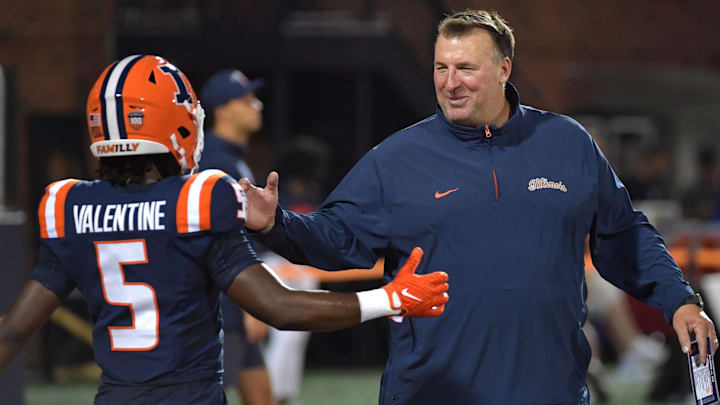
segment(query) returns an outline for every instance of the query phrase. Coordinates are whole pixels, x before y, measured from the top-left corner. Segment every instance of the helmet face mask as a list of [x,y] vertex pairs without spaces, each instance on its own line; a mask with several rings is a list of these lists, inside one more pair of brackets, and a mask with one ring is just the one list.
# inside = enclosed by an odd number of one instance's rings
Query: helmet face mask
[[196,171],[203,145],[203,122],[205,114],[187,77],[177,68],[161,57],[146,55],[133,55],[111,64],[102,73],[91,90],[87,101],[87,120],[91,141],[91,151],[96,158],[104,157],[171,153],[183,171]]

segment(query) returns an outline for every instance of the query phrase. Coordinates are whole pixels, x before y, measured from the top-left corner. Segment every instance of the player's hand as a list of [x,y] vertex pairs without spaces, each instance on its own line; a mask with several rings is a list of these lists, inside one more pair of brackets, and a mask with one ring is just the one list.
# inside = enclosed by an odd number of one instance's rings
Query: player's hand
[[718,336],[713,323],[707,315],[697,305],[689,304],[680,306],[673,315],[673,326],[678,336],[681,348],[684,353],[688,353],[691,343],[690,332],[694,332],[698,346],[700,359],[704,362],[706,358],[707,350],[707,339],[709,336],[713,354],[718,350]]
[[278,203],[278,186],[279,176],[277,172],[271,171],[267,178],[266,187],[262,188],[252,185],[246,177],[239,180],[239,184],[245,193],[248,201],[247,214],[245,225],[249,230],[267,232],[271,230],[275,222],[275,213]]
[[415,271],[423,255],[422,248],[414,248],[405,264],[398,272],[394,280],[388,284],[382,287],[388,294],[392,309],[401,311],[400,315],[404,316],[427,317],[439,316],[444,312],[445,306],[449,299],[447,292],[449,287],[447,282],[449,277],[445,272],[439,271],[428,274],[416,275]]

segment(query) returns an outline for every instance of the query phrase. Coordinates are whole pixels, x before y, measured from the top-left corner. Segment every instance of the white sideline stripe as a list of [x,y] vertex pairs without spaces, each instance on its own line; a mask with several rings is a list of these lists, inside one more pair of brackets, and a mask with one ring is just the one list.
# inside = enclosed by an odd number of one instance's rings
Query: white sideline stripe
[[188,195],[187,213],[188,223],[188,232],[195,232],[200,230],[200,202],[202,187],[209,177],[215,174],[223,173],[222,171],[215,169],[211,169],[209,170],[205,170],[198,174],[191,184]]
[[46,228],[47,232],[49,238],[58,238],[56,226],[55,206],[57,192],[72,179],[67,179],[58,182],[51,186],[48,192],[48,198],[46,202],[45,211],[44,215],[45,215]]
[[117,140],[121,139],[120,137],[117,119],[117,111],[116,98],[115,96],[119,79],[127,64],[139,55],[131,55],[118,62],[112,71],[109,78],[104,95],[106,109],[105,113],[110,140]]

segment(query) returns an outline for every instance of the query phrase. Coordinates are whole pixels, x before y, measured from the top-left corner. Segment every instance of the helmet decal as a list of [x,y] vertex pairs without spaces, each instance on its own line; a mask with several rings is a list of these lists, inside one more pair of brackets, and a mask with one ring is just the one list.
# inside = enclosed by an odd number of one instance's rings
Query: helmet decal
[[175,98],[174,100],[176,104],[183,105],[188,109],[188,113],[192,110],[193,101],[192,97],[189,93],[186,86],[179,73],[179,70],[173,65],[168,63],[159,67],[162,72],[171,76],[178,90],[175,94]]
[[128,115],[129,122],[132,129],[134,130],[138,130],[142,128],[144,121],[144,113],[140,112],[130,112]]

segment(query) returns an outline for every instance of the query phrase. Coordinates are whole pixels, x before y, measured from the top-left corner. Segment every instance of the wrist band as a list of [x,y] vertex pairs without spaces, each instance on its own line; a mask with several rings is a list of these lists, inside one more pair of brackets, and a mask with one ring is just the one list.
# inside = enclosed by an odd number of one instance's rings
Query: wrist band
[[392,310],[390,306],[390,302],[386,291],[381,288],[365,291],[356,293],[359,303],[361,318],[361,322],[390,315],[397,315],[402,311],[398,310]]

